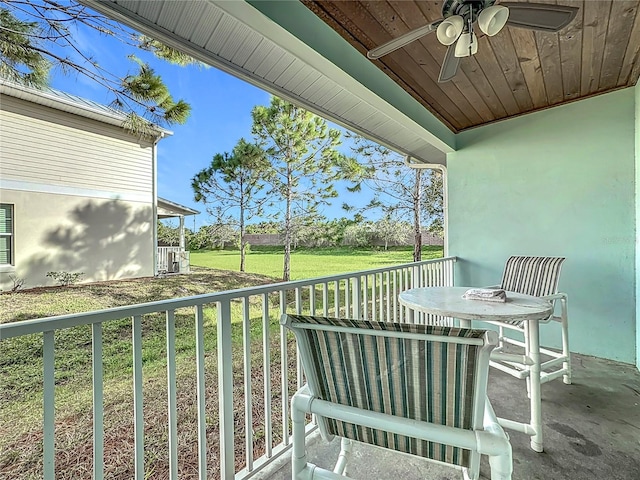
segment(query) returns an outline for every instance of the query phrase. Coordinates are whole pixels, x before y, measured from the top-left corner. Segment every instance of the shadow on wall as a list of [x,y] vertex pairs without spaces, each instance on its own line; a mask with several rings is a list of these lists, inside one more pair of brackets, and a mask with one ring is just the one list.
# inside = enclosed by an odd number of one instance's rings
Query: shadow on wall
[[151,207],[135,209],[124,203],[116,200],[102,201],[90,200],[70,211],[65,225],[49,229],[43,233],[41,240],[37,242],[39,248],[27,259],[20,272],[29,287],[55,283],[45,275],[51,271],[62,271],[72,273],[83,272],[82,281],[100,281],[146,275],[152,275],[153,242],[150,219],[152,214]]

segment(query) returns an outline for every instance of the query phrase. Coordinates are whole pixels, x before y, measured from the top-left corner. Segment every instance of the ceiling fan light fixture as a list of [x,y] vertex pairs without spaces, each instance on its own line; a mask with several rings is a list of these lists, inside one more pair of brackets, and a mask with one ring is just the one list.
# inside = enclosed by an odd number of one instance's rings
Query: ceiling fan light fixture
[[495,5],[486,8],[481,11],[478,18],[478,25],[481,31],[489,36],[493,36],[500,32],[507,22],[509,17],[509,10],[506,6]]
[[451,45],[459,38],[463,31],[464,25],[464,20],[462,16],[457,15],[453,15],[444,20],[438,27],[436,32],[439,42],[444,45]]
[[458,40],[455,47],[455,57],[466,57],[477,54],[478,49],[478,44],[476,35],[473,33],[463,33]]

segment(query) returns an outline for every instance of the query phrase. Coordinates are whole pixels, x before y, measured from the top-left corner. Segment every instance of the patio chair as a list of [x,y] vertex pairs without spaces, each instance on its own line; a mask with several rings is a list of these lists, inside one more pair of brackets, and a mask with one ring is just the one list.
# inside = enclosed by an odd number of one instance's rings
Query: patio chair
[[[544,383],[562,376],[565,384],[571,384],[571,368],[568,333],[567,295],[557,291],[561,268],[565,258],[561,257],[545,257],[511,256],[506,263],[499,288],[509,291],[535,296],[548,300],[556,306],[556,302],[560,302],[559,315],[554,312],[549,318],[540,323],[546,323],[556,321],[561,323],[561,334],[562,348],[561,352],[540,347],[540,353],[552,359],[541,363],[540,383]],[[525,355],[529,355],[529,340],[524,322],[487,322],[499,326],[499,346],[494,352],[502,352],[506,343],[525,349]],[[520,379],[529,378],[529,367],[512,362],[492,361],[490,365]],[[518,333],[522,340],[505,337],[505,329]],[[562,368],[556,368],[561,364]]]
[[[292,479],[344,479],[352,447],[352,440],[422,457],[462,469],[466,479],[478,479],[481,454],[489,455],[492,479],[510,479],[512,471],[511,446],[486,396],[490,352],[497,344],[497,334],[491,331],[434,326],[350,320],[285,314],[280,322],[295,334],[307,382],[291,399],[293,428]],[[340,454],[333,472],[307,462],[305,447],[305,414],[315,414],[322,438],[329,441],[335,436],[342,437]]]

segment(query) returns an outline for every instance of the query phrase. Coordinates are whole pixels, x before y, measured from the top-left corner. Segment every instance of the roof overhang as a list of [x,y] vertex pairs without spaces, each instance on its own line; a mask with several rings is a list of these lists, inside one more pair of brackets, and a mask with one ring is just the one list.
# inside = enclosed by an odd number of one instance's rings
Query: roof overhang
[[[362,59],[359,53],[299,2],[258,2],[205,0],[197,2],[178,2],[159,0],[153,2],[118,0],[105,1],[81,0],[84,4],[141,32],[151,36],[196,58],[308,109],[319,115],[403,154],[425,163],[446,164],[446,154],[455,150],[455,136],[435,117],[374,66]],[[383,96],[379,89],[392,93]]]
[[[0,94],[9,96],[47,107],[62,111],[122,128],[127,116],[111,108],[82,98],[49,88],[42,90],[17,84],[1,79],[0,80]],[[157,127],[152,130],[155,138],[159,138],[174,134],[170,131]]]
[[171,201],[160,197],[157,197],[157,214],[159,219],[181,217],[199,214],[199,211]]

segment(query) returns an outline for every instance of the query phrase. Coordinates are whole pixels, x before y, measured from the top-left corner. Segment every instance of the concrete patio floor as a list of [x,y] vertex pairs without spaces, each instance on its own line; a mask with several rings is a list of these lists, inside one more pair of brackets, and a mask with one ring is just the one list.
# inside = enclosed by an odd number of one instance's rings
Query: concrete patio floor
[[[572,358],[574,368],[572,385],[564,385],[561,380],[555,380],[542,386],[542,404],[545,452],[539,454],[529,449],[529,436],[508,430],[513,448],[514,468],[513,480],[633,480],[640,479],[640,373],[634,366],[575,354]],[[450,480],[463,478],[460,471],[436,465],[421,459],[361,444],[356,444],[349,471],[350,478],[359,479],[427,479]],[[528,402],[523,382],[491,368],[489,395],[497,415],[523,421],[528,415]],[[325,468],[332,468],[339,450],[339,439],[327,444],[317,435],[308,441],[309,461]],[[274,465],[270,472],[257,477],[265,480],[290,479],[289,456],[278,465]],[[481,478],[490,478],[488,461],[483,457],[481,468]]]

